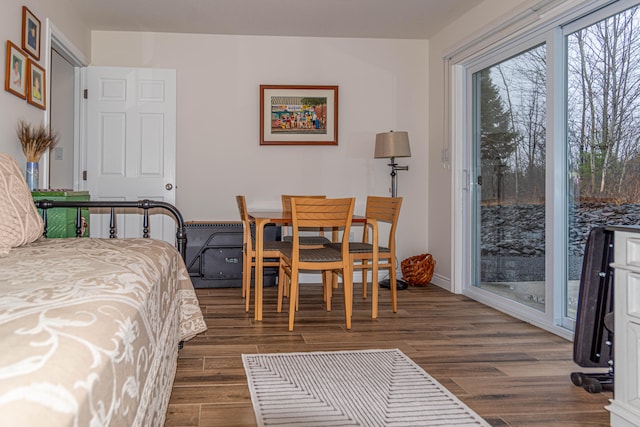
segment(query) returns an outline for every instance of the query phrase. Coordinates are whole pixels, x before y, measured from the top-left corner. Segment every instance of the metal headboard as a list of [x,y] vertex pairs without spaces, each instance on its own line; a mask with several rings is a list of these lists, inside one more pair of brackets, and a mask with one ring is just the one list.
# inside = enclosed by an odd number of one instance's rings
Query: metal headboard
[[105,208],[110,209],[109,234],[109,238],[117,238],[117,233],[115,208],[143,209],[143,238],[149,238],[150,227],[149,224],[149,209],[159,208],[170,212],[176,220],[176,247],[184,260],[186,256],[186,248],[187,236],[184,221],[181,213],[176,207],[169,203],[145,199],[137,201],[57,201],[44,199],[34,201],[36,207],[42,210],[42,216],[44,224],[44,235],[46,238],[47,232],[47,210],[54,208],[76,208],[76,218],[75,222],[76,232],[76,237],[81,237],[83,232],[82,216],[81,213],[82,209],[97,208]]

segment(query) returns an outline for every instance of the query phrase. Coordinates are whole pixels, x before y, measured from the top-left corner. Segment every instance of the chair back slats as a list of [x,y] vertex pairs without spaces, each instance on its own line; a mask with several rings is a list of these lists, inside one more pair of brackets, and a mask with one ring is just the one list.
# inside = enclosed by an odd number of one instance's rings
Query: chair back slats
[[291,199],[295,197],[300,198],[315,198],[324,199],[327,197],[324,195],[284,195],[284,193],[281,197],[282,203],[282,208],[283,212],[287,213],[291,213],[292,208],[291,207]]
[[373,218],[379,221],[394,222],[394,221],[399,213],[399,206],[402,202],[402,198],[398,197],[394,198],[370,196],[367,198],[366,217]]
[[350,226],[353,213],[354,198],[334,199],[322,199],[300,198],[297,197],[292,199],[292,217],[294,229],[302,227],[346,227]]
[[[324,236],[324,228],[319,228],[309,227],[304,230],[306,232],[310,232],[301,237],[302,241],[301,244],[306,245],[313,245],[329,243],[329,239],[322,239]],[[297,198],[322,199],[326,199],[326,195],[287,195],[285,194],[281,196],[283,213],[286,215],[291,215],[291,198]],[[289,241],[290,231],[290,227],[284,226],[282,229],[283,240]],[[318,235],[321,239],[318,242]]]
[[388,235],[389,241],[389,245],[395,245],[395,233],[402,203],[402,197],[398,197],[394,198],[386,197],[369,196],[367,199],[366,211],[365,215],[367,219],[373,219],[379,222],[385,222],[390,224],[390,227]]

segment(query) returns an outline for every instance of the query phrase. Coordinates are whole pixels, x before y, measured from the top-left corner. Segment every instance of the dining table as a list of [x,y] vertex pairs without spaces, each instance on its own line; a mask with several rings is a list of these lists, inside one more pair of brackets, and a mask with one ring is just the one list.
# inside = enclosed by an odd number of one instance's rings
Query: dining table
[[[266,224],[287,225],[292,224],[292,216],[290,211],[276,210],[249,210],[248,213],[249,220],[255,224],[255,267],[254,284],[255,288],[254,293],[255,298],[254,311],[254,319],[258,321],[262,321],[262,313],[263,309],[262,305],[263,297],[263,265],[264,261],[263,257],[264,229]],[[352,215],[352,224],[365,224],[367,220],[365,216]],[[332,241],[337,241],[338,230],[332,230]]]

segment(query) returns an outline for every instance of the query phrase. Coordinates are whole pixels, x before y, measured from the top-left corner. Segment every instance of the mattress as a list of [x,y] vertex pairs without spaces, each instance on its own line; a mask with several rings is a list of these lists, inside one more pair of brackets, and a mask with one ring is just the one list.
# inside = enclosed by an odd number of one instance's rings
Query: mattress
[[175,374],[179,344],[207,329],[184,262],[175,248],[165,242],[151,239],[71,239],[41,239],[28,245],[13,249],[0,259],[0,418],[13,426],[143,426],[159,426],[163,424]]

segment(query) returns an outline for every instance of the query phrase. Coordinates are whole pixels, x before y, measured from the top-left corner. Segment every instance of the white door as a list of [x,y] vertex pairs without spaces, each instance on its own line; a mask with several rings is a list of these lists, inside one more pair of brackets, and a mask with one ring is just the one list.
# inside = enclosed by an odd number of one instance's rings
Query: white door
[[[87,67],[87,186],[92,200],[119,200],[134,201],[144,199],[157,200],[175,204],[176,122],[176,70],[109,67]],[[152,213],[150,220],[151,237],[175,243],[175,231],[173,218],[169,215]],[[117,237],[141,237],[142,215],[116,216]],[[109,219],[106,213],[90,215],[90,229],[92,237],[109,237]]]

